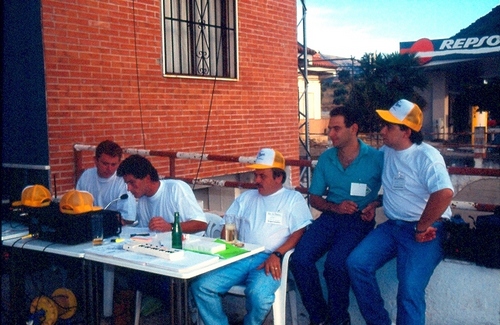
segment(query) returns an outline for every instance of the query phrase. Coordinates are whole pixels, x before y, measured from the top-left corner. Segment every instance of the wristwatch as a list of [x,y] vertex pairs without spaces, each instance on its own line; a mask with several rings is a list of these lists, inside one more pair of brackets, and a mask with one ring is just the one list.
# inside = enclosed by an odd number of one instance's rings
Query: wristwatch
[[419,234],[427,232],[425,231],[427,230],[419,230],[417,229],[417,225],[415,225],[414,229],[416,234]]
[[275,250],[272,254],[276,255],[278,258],[283,259],[283,254],[279,253],[281,252],[276,251]]

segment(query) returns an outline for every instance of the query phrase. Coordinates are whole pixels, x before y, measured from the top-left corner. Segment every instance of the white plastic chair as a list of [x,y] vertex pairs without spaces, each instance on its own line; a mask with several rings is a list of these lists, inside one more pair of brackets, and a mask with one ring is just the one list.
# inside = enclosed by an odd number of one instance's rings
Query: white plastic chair
[[[286,325],[286,304],[287,292],[290,305],[292,324],[294,325],[298,325],[297,302],[295,288],[295,284],[293,280],[288,278],[288,265],[290,256],[295,249],[291,249],[284,255],[282,263],[281,285],[280,286],[275,293],[275,300],[272,307],[273,311],[274,325]],[[206,213],[208,224],[205,236],[213,238],[220,238],[221,232],[223,227],[222,218],[214,214]],[[235,285],[227,293],[240,296],[245,296],[245,285]],[[198,324],[203,324],[202,320],[198,316]]]
[[[294,325],[298,325],[297,302],[294,281],[288,278],[288,265],[290,256],[295,249],[291,249],[283,256],[281,278],[281,284],[275,293],[275,300],[272,306],[273,312],[273,325],[286,325],[286,304],[287,292],[290,305],[291,315],[291,323]],[[243,285],[235,285],[227,293],[240,296],[244,296],[245,286]]]
[[218,215],[211,213],[205,213],[205,216],[207,220],[207,228],[205,232],[205,237],[215,238],[219,238],[221,237],[221,233],[223,226],[222,222],[223,218]]

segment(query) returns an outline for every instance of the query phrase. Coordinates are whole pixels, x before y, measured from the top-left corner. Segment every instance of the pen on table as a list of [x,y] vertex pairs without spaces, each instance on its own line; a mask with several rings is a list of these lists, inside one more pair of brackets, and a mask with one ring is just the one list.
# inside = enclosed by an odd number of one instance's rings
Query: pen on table
[[119,243],[124,241],[124,239],[122,238],[115,238],[117,239],[112,239],[111,242],[114,242]]
[[148,236],[151,234],[147,233],[133,233],[135,234],[130,234],[130,237],[139,236]]

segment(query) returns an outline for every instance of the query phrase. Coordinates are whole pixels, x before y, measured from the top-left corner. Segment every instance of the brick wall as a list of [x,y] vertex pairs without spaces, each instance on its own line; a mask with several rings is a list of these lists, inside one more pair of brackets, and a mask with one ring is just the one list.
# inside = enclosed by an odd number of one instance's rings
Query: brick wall
[[[288,158],[297,160],[299,150],[297,120],[296,0],[274,1],[267,0],[239,1],[239,81],[217,81],[188,78],[166,78],[161,75],[161,51],[160,0],[106,0],[90,1],[42,0],[42,20],[46,82],[50,162],[53,177],[57,179],[57,191],[62,194],[74,186],[73,154],[72,147],[74,143],[96,145],[104,139],[112,139],[124,147],[157,150],[199,152],[203,150],[205,131],[209,127],[204,152],[212,154],[254,156],[260,147],[268,146],[278,149]],[[209,177],[244,170],[239,167],[221,170],[212,164],[202,164],[200,177]],[[178,165],[176,172],[178,176],[193,177],[197,169],[197,163]],[[167,161],[154,158],[153,162],[162,175],[168,170]],[[88,168],[93,163],[87,158]]]

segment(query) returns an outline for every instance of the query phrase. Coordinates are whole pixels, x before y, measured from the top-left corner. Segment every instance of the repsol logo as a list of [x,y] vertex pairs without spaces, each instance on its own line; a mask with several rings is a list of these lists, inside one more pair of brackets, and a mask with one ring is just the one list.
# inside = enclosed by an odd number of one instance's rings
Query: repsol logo
[[443,40],[438,50],[464,49],[471,48],[477,48],[485,46],[486,47],[494,47],[500,45],[500,35],[490,35],[492,36],[474,37],[465,38],[451,39]]

